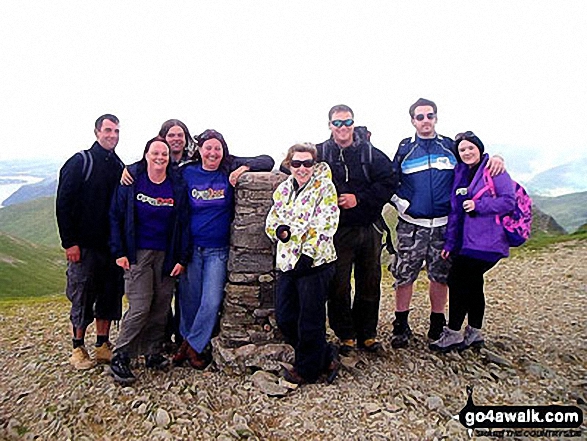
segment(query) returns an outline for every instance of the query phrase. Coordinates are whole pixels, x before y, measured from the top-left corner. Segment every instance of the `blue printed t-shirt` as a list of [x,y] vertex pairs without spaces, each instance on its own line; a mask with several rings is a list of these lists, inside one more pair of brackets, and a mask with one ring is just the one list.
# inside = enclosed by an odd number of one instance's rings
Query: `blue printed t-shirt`
[[145,249],[165,251],[173,211],[174,197],[172,183],[168,177],[161,184],[156,184],[151,181],[146,174],[142,174],[137,178],[136,185],[135,207],[136,217],[136,235],[137,249]]
[[221,171],[205,171],[200,164],[192,166],[186,167],[183,172],[183,177],[188,186],[190,206],[190,227],[194,245],[206,248],[216,248],[228,246],[229,242],[230,226],[233,214],[234,189],[230,184],[227,175]]

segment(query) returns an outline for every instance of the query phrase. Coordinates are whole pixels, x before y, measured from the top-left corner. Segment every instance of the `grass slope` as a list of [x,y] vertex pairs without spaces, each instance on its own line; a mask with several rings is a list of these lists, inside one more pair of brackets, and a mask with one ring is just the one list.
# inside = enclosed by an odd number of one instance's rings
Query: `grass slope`
[[60,245],[55,216],[55,197],[44,197],[19,204],[11,205],[0,209],[0,231],[16,237],[24,239],[30,242],[52,247],[59,247]]
[[61,250],[32,243],[0,232],[0,301],[50,295],[64,292],[65,280],[64,274],[66,266]]
[[534,203],[544,212],[555,218],[557,222],[569,232],[576,231],[579,227],[587,222],[587,192],[581,192],[555,197],[532,196]]

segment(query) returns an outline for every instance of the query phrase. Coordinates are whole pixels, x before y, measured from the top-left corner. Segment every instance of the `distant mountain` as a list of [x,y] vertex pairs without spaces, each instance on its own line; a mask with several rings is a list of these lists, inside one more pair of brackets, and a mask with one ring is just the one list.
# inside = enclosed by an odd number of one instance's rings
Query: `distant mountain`
[[56,177],[61,166],[62,162],[52,159],[19,159],[15,160],[10,160],[0,161],[0,176],[15,175],[26,175],[44,178],[51,177]]
[[57,183],[57,179],[53,177],[49,177],[40,182],[32,184],[28,184],[21,187],[1,203],[2,206],[6,207],[11,205],[18,204],[44,197],[54,196],[56,193]]
[[555,197],[532,196],[535,205],[543,211],[556,219],[556,221],[570,233],[574,232],[582,225],[587,223],[587,191]]
[[0,299],[11,299],[64,293],[66,264],[62,252],[56,248],[51,248],[29,242],[0,232]]
[[60,242],[57,229],[55,214],[55,198],[52,196],[40,198],[30,201],[5,207],[0,209],[0,231],[29,241],[34,243],[57,248],[60,247]]
[[525,186],[529,193],[534,195],[555,197],[561,195],[587,191],[587,158],[584,158],[562,165],[555,167],[540,173],[525,182]]

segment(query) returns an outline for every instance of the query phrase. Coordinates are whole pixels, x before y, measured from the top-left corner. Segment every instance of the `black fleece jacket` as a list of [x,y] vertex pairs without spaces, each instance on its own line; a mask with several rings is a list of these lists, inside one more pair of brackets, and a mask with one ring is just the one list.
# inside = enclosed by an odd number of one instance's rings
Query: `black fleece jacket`
[[60,171],[56,202],[56,216],[62,247],[66,249],[76,245],[85,248],[108,250],[110,229],[109,222],[109,210],[112,198],[121,176],[124,165],[115,152],[105,149],[96,141],[88,151],[92,156],[92,171],[88,180],[84,182],[83,171],[83,157],[78,153],[72,156],[63,166]]
[[396,180],[393,173],[391,160],[383,152],[372,146],[372,161],[366,165],[369,171],[369,180],[365,174],[361,160],[361,153],[363,149],[370,149],[370,143],[366,135],[367,131],[357,127],[354,132],[354,140],[351,146],[343,148],[339,147],[332,138],[317,146],[319,153],[323,148],[325,158],[318,157],[318,160],[327,162],[332,170],[333,180],[338,194],[351,193],[357,197],[357,206],[350,209],[341,209],[339,226],[366,226],[372,224],[380,218],[383,206],[389,201],[396,190]]

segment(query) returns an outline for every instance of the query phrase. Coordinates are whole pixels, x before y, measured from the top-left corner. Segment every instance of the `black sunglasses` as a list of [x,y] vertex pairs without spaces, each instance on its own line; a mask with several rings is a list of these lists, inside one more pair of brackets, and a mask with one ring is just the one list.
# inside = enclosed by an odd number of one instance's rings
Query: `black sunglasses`
[[338,128],[342,127],[343,125],[347,127],[349,127],[353,125],[354,124],[354,120],[352,119],[347,119],[345,120],[335,120],[331,121],[332,125]]
[[312,158],[307,160],[302,160],[304,161],[298,160],[292,160],[290,164],[292,168],[299,168],[303,165],[305,168],[309,168],[313,166],[314,166],[315,162]]
[[471,131],[465,131],[467,132],[463,132],[456,135],[455,140],[456,141],[467,140],[467,139],[472,137],[476,137],[476,135]]
[[429,113],[425,115],[423,114],[419,114],[415,115],[415,119],[419,121],[423,121],[425,117],[429,120],[431,120],[435,118],[435,113]]

